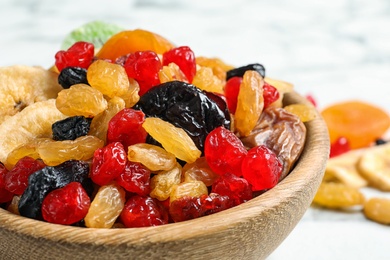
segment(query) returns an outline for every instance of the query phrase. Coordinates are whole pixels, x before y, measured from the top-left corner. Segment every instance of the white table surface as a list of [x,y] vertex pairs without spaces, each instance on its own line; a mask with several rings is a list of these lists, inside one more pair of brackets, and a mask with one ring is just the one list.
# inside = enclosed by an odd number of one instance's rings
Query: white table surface
[[[179,45],[189,45],[197,55],[223,58],[225,62],[238,66],[259,61],[266,66],[268,76],[294,82],[296,90],[302,94],[312,94],[318,101],[320,108],[341,100],[358,99],[377,104],[390,112],[390,0],[339,0],[335,1],[285,0],[267,0],[263,1],[247,0],[119,0],[111,1],[97,0],[93,1],[13,0],[0,0],[0,66],[20,64],[50,67],[65,35],[75,28],[90,21],[99,20],[117,24],[127,29],[141,28],[159,33]],[[368,221],[358,212],[332,212],[310,208],[290,235],[268,259],[390,259],[390,227]],[[368,189],[366,195],[371,196],[376,193]],[[387,192],[379,195],[388,197]]]

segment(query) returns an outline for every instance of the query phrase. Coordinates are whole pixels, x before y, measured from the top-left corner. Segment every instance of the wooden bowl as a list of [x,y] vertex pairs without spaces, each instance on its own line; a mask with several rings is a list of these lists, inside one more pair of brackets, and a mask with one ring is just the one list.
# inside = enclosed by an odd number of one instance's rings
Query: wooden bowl
[[[0,209],[0,259],[143,259],[262,259],[267,257],[289,234],[301,218],[309,206],[322,179],[329,152],[329,145],[328,132],[324,121],[319,117],[307,123],[307,139],[304,150],[299,160],[290,174],[274,188],[260,196],[238,206],[212,215],[184,222],[154,227],[122,229],[92,229],[57,225],[25,218]],[[308,102],[296,93],[289,93],[284,100],[284,104],[303,103]]]

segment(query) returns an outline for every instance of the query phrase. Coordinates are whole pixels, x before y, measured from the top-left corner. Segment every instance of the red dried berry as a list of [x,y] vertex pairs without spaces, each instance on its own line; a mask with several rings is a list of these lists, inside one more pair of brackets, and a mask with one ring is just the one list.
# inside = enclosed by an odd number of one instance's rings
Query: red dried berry
[[135,193],[141,196],[145,196],[149,194],[151,190],[150,185],[150,174],[151,174],[150,170],[145,167],[139,163],[128,161],[124,170],[116,179],[116,182],[125,189],[130,192]]
[[280,95],[278,90],[274,87],[266,82],[264,82],[263,91],[264,104],[264,108],[268,107],[271,104],[277,100],[278,100]]
[[5,176],[8,172],[8,171],[3,164],[0,163],[0,203],[3,203],[8,202],[12,200],[14,194],[6,189],[5,188]]
[[314,107],[317,107],[317,101],[316,100],[313,96],[309,94],[310,95],[306,95],[306,99],[313,104]]
[[129,55],[124,65],[128,77],[135,79],[138,83],[140,87],[139,95],[141,96],[154,86],[160,84],[158,73],[162,68],[161,62],[158,56],[155,52],[151,51],[139,51]]
[[171,202],[170,205],[169,209],[169,213],[171,217],[174,222],[180,222],[192,219],[198,218],[204,215],[201,207],[201,203],[199,199],[200,198],[186,196],[177,199]]
[[55,55],[55,64],[57,68],[60,72],[67,67],[78,67],[87,69],[92,62],[94,57],[94,45],[91,43],[80,41],[73,44],[68,50],[64,51],[65,50],[58,51]]
[[231,201],[234,205],[238,205],[249,200],[253,198],[252,190],[251,186],[247,180],[243,178],[237,176],[233,174],[228,173],[222,176],[221,176],[213,183],[212,188],[212,193],[216,193],[222,196],[228,196]]
[[119,176],[125,169],[127,161],[127,155],[125,150],[122,144],[118,142],[109,143],[109,144],[102,148],[95,150],[92,162],[91,173],[91,178],[93,182],[101,186],[105,185]]
[[164,53],[163,56],[163,65],[166,66],[170,64],[171,63],[175,63],[185,75],[189,83],[191,83],[196,73],[196,66],[195,55],[193,51],[187,46],[182,46],[170,50]]
[[259,191],[272,188],[277,184],[280,178],[282,171],[282,164],[274,152],[265,146],[262,145],[251,148],[246,156],[243,160],[242,165],[242,170],[243,176],[252,186],[252,191]]
[[134,227],[143,227],[163,225],[168,223],[168,213],[165,208],[161,205],[159,201],[153,198],[146,196],[142,196],[136,195],[129,198],[124,207],[121,213],[120,218],[122,222],[125,226],[129,228]]
[[83,219],[86,215],[89,209],[90,205],[90,199],[86,192],[82,186],[79,182],[72,182],[61,188],[60,188],[50,192],[44,199],[42,205],[42,215],[44,220],[51,223],[61,224],[65,225],[69,225],[77,222]]
[[345,137],[340,137],[334,141],[331,145],[330,150],[330,158],[340,155],[347,152],[351,150],[348,139]]
[[216,128],[207,135],[205,142],[205,147],[204,151],[206,160],[211,169],[216,173],[220,175],[224,175],[226,173],[231,173],[240,176],[242,175],[241,170],[241,164],[243,159],[246,155],[247,151],[239,138],[232,132],[221,126]]
[[143,143],[146,141],[147,133],[143,127],[142,127],[145,117],[144,113],[142,111],[126,108],[119,112],[109,121],[107,135],[107,143],[116,142],[121,142],[127,152],[129,146],[138,143]]
[[230,196],[222,196],[219,194],[214,193],[210,193],[210,196],[204,195],[200,197],[200,202],[203,216],[208,215],[209,215],[225,210],[234,206],[234,202],[228,197]]
[[240,87],[240,85],[243,79],[241,78],[243,77],[232,77],[226,82],[225,89],[225,95],[228,107],[230,112],[233,114],[235,113],[237,105],[238,95]]
[[5,176],[5,188],[14,194],[19,195],[23,194],[28,184],[28,179],[30,175],[39,170],[40,170],[46,166],[42,161],[34,159],[30,157],[24,157],[18,161],[15,165]]

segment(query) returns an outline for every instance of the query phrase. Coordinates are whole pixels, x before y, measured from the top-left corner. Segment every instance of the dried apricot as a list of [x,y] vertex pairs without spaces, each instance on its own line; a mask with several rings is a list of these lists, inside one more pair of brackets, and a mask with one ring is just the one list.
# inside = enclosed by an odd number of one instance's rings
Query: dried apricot
[[390,224],[390,199],[384,198],[369,198],[364,205],[364,214],[367,218],[379,223],[386,224]]

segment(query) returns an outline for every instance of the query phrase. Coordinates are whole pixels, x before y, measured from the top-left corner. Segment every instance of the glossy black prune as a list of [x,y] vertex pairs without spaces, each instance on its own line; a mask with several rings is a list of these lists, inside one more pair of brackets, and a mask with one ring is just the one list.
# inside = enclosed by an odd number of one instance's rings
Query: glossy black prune
[[232,69],[232,70],[227,71],[226,76],[226,80],[228,80],[233,77],[243,77],[244,73],[249,70],[256,71],[264,78],[265,76],[265,67],[262,65],[258,63],[253,63],[255,64],[251,64],[244,66]]
[[65,89],[67,89],[76,84],[87,84],[89,85],[87,78],[87,71],[85,68],[75,67],[65,67],[60,73],[58,79],[58,83]]
[[92,119],[83,117],[84,116],[73,116],[56,122],[52,124],[53,139],[58,141],[69,140],[74,140],[79,137],[82,136],[87,135],[90,129],[90,126]]
[[[182,128],[190,137],[198,148],[203,152],[205,138],[214,128],[222,126],[230,130],[230,115],[225,103],[214,94],[204,92],[193,85],[179,81],[173,81],[164,83],[154,87],[144,94],[133,108],[140,110],[148,117],[157,117],[171,123],[177,127]],[[219,106],[215,101],[222,102]],[[214,98],[209,98],[214,96]]]
[[74,160],[69,160],[57,166],[47,166],[29,176],[28,185],[25,191],[22,195],[19,202],[18,207],[20,215],[31,218],[41,220],[42,218],[41,210],[42,202],[48,193],[56,189],[63,187],[71,182],[80,182],[84,188],[84,184],[91,185],[88,184],[89,164],[86,162]]

